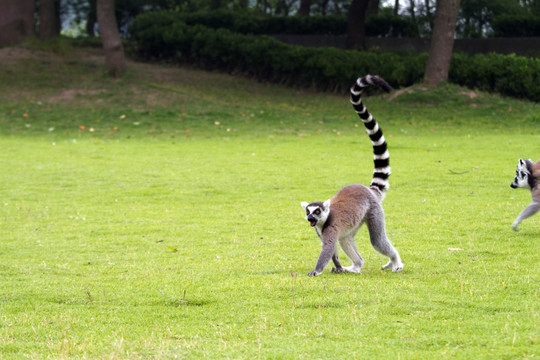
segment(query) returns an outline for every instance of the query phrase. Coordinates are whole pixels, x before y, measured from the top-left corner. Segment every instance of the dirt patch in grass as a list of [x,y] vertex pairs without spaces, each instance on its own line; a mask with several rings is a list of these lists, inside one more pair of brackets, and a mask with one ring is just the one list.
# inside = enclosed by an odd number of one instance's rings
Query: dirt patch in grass
[[467,96],[471,99],[473,99],[477,97],[478,95],[478,93],[472,90],[464,89],[460,89],[459,93]]
[[19,47],[8,47],[0,49],[0,63],[6,65],[11,64],[15,64],[23,60],[33,59],[38,58],[49,58],[55,55],[51,53],[43,51],[35,50],[30,50],[25,48]]
[[82,97],[92,95],[97,95],[108,92],[103,89],[64,89],[60,93],[52,95],[45,100],[46,102],[55,103],[59,103],[69,101]]

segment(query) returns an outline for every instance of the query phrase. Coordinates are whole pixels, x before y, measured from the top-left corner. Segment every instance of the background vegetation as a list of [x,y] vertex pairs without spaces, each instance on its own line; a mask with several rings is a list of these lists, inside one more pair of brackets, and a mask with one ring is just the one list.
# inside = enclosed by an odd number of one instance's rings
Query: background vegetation
[[345,95],[294,89],[195,69],[130,63],[123,79],[111,79],[103,72],[101,52],[68,48],[61,54],[21,48],[0,49],[0,136],[2,164],[0,198],[0,358],[13,358],[288,358],[429,358],[452,359],[533,358],[539,356],[538,216],[525,221],[517,234],[509,226],[530,200],[528,192],[509,189],[518,157],[539,157],[539,104],[492,96],[452,86],[429,90],[417,86],[365,101],[382,125],[390,147],[392,168],[391,188],[384,203],[389,236],[403,257],[406,269],[400,275],[378,270],[385,260],[373,251],[363,229],[357,239],[366,263],[361,275],[324,274],[317,278],[308,278],[321,246],[303,217],[300,201],[325,200],[345,184],[370,181],[372,170],[371,147]]
[[[189,26],[175,12],[154,12],[141,15],[136,18],[130,29],[133,39],[136,43],[138,54],[146,58],[163,59],[183,64],[191,64],[204,69],[225,71],[231,73],[242,73],[262,80],[318,89],[343,91],[350,86],[350,78],[354,78],[356,74],[372,73],[381,75],[395,87],[408,86],[423,80],[427,54],[418,55],[347,50],[331,48],[308,48],[284,44],[270,37],[259,37],[236,33],[223,28],[216,30],[200,25]],[[452,59],[449,76],[449,81],[457,84],[536,101],[540,100],[540,59],[496,54],[468,56],[463,54],[455,54]]]

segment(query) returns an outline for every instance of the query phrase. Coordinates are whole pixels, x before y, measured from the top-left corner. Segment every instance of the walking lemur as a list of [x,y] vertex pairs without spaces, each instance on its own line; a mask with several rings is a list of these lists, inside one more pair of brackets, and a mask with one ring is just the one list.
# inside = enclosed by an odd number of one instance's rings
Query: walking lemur
[[519,215],[512,225],[512,228],[517,232],[519,224],[525,219],[537,213],[540,209],[540,159],[535,163],[529,159],[519,159],[515,177],[513,182],[510,186],[513,188],[525,188],[531,190],[532,201]]
[[[324,202],[300,203],[306,212],[306,218],[315,229],[322,242],[322,249],[314,270],[308,273],[309,276],[316,276],[321,274],[332,258],[335,267],[332,272],[346,272],[359,273],[364,262],[357,249],[355,241],[355,236],[362,224],[366,222],[372,246],[380,253],[388,257],[390,261],[382,269],[390,268],[395,272],[399,272],[404,268],[398,253],[386,236],[385,227],[385,216],[381,203],[389,186],[388,178],[390,174],[389,157],[386,141],[378,124],[362,103],[361,96],[364,89],[371,85],[377,85],[387,91],[392,89],[388,83],[378,76],[368,75],[357,79],[356,83],[351,87],[351,103],[364,124],[372,143],[374,155],[374,171],[372,180],[369,187],[357,184],[345,186],[335,195],[330,199]],[[352,262],[351,266],[343,267],[339,261],[338,252],[338,243]]]

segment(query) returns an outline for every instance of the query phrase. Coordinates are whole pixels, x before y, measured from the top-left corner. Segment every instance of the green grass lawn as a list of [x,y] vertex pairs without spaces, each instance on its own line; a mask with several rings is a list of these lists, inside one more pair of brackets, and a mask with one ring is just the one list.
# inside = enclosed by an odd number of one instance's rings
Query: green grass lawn
[[383,127],[391,154],[391,187],[384,202],[388,235],[401,255],[406,269],[398,274],[379,270],[386,260],[372,249],[365,228],[356,238],[365,262],[362,274],[331,274],[328,268],[320,277],[308,278],[320,251],[320,241],[305,219],[300,201],[327,200],[345,184],[370,182],[373,164],[370,143],[345,94],[319,93],[253,82],[247,79],[177,67],[130,63],[127,75],[120,80],[106,78],[98,50],[71,49],[64,55],[17,47],[15,61],[5,61],[0,68],[0,224],[0,359],[20,358],[195,359],[386,359],[531,359],[540,356],[539,256],[540,216],[525,220],[516,234],[510,224],[530,201],[529,192],[510,188],[518,158],[540,158],[540,105],[448,86],[434,91],[417,87],[389,95],[368,97],[364,101]]

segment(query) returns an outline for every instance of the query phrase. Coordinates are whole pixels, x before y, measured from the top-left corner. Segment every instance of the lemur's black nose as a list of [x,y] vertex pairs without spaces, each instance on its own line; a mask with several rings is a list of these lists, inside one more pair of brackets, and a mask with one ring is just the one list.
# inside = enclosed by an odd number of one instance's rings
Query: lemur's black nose
[[509,186],[512,188],[517,188],[517,186],[513,183]]

